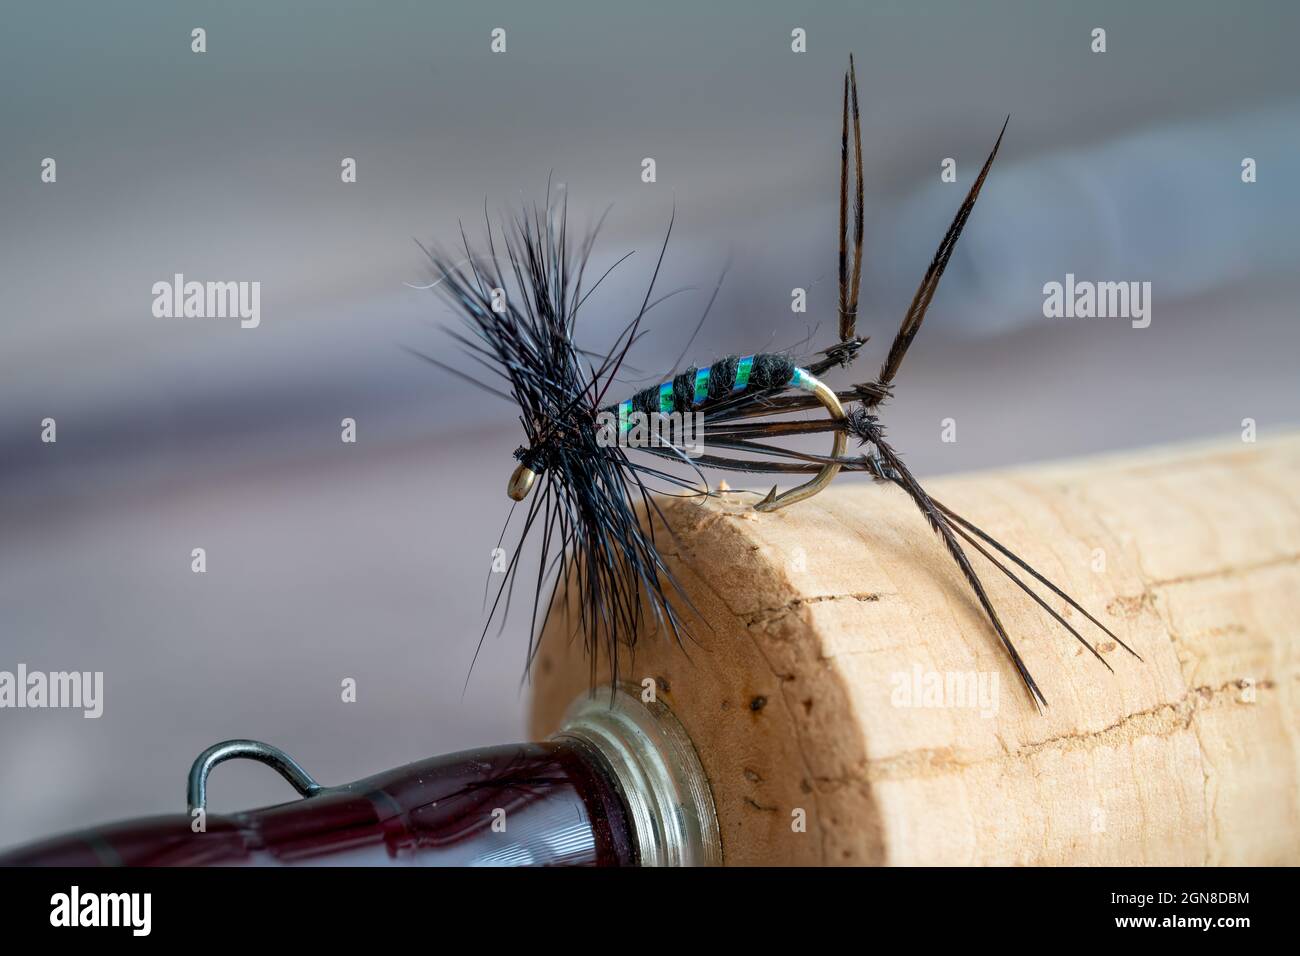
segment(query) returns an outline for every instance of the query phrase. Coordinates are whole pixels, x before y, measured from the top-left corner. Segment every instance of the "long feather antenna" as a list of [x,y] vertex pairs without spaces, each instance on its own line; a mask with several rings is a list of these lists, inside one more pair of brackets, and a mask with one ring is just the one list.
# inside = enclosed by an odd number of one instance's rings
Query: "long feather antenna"
[[[862,266],[863,220],[864,216],[864,192],[860,119],[854,59],[850,54],[850,67],[844,78],[839,215],[839,336],[842,343],[854,340]],[[847,211],[849,187],[848,138],[851,115],[852,120],[855,162],[852,184],[855,192],[853,238],[853,256],[851,273],[847,259],[848,234]]]
[[892,478],[912,499],[928,520],[933,530],[939,535],[973,591],[1035,704],[1041,710],[1047,706],[1047,701],[1008,634],[987,594],[982,581],[971,565],[946,516],[934,503],[889,444],[885,441],[878,426],[873,423],[870,429],[870,441],[893,474]]
[[878,376],[879,384],[887,386],[893,381],[907,351],[920,328],[937,287],[995,158],[1010,118],[1009,114],[993,147],[980,172],[949,227],[921,281]]
[[954,529],[965,541],[1038,604],[1042,609],[1064,628],[1104,666],[1113,673],[1113,669],[1094,645],[1090,643],[1052,607],[1024,581],[980,544],[978,540],[958,524]]
[[969,521],[953,512],[937,500],[933,503],[947,516],[983,540],[1020,567],[1072,607],[1138,660],[1143,660],[1140,655],[1058,586],[1031,566],[1015,553]]

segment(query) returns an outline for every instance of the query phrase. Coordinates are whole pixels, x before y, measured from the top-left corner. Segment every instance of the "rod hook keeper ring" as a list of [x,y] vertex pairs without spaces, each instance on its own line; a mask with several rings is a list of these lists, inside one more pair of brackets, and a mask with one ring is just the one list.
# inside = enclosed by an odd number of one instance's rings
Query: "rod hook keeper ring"
[[223,762],[233,759],[247,759],[263,763],[273,768],[303,797],[311,797],[323,789],[297,762],[282,750],[264,742],[247,739],[233,739],[218,743],[204,750],[195,760],[189,772],[187,788],[187,804],[191,816],[196,809],[206,811],[208,777],[214,767]]
[[[816,495],[830,483],[841,468],[840,463],[830,463],[823,466],[814,478],[779,495],[775,484],[763,500],[754,506],[754,510],[760,512],[770,512]],[[804,371],[810,384],[809,391],[825,406],[833,420],[842,421],[847,417],[843,407],[833,389]],[[835,430],[831,457],[838,460],[844,456],[847,443],[847,433],[842,428]]]

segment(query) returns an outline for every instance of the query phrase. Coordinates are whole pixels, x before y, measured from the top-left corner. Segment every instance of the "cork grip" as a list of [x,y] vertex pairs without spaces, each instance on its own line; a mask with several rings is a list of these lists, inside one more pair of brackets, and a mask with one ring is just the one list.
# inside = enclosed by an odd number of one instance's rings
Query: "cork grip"
[[[813,499],[767,515],[752,512],[753,495],[730,494],[709,502],[664,501],[671,532],[659,545],[695,609],[685,649],[654,633],[642,637],[622,676],[639,684],[648,679],[692,737],[712,785],[727,864],[1300,864],[1300,434],[1268,441],[1196,446],[928,481],[930,494],[1001,541],[1065,590],[1143,657],[1139,662],[1054,596],[1048,602],[1100,650],[1113,674],[980,556],[970,557],[1050,706],[1038,713],[957,569],[914,506],[899,489],[845,476]],[[588,688],[591,670],[563,612],[552,615],[533,674],[532,733],[552,733],[567,706]]]

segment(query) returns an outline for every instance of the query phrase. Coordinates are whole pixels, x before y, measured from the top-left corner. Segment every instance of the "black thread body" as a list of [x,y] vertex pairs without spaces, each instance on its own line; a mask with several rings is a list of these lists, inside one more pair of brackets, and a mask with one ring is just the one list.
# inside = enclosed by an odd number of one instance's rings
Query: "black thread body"
[[[796,367],[793,357],[778,353],[755,354],[745,391],[786,388]],[[737,370],[741,356],[730,355],[710,365],[707,401],[714,401],[732,395]],[[669,411],[685,413],[696,408],[694,399],[695,381],[698,367],[692,365],[672,379],[673,408]],[[660,385],[654,385],[638,392],[631,398],[633,411],[647,414],[663,412],[660,405]]]

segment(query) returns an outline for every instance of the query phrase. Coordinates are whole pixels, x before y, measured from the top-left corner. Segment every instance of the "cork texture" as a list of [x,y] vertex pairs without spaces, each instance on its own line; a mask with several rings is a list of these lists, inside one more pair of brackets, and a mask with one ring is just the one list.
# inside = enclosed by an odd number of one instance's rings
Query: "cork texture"
[[[1139,662],[1054,596],[1049,604],[1097,646],[1113,674],[980,556],[971,559],[1050,706],[1038,713],[951,558],[903,491],[847,475],[810,501],[767,515],[750,511],[753,495],[730,494],[707,502],[666,500],[663,553],[694,607],[685,648],[655,633],[642,635],[621,676],[638,684],[648,679],[692,736],[713,788],[727,864],[1300,864],[1300,713],[1297,704],[1300,598],[1300,434],[1264,443],[1185,447],[927,482],[932,495],[997,538],[1063,588],[1142,656]],[[588,690],[591,670],[561,611],[549,623],[533,673],[532,732],[550,734],[571,701]]]

